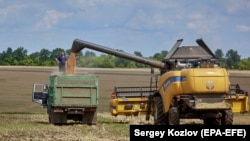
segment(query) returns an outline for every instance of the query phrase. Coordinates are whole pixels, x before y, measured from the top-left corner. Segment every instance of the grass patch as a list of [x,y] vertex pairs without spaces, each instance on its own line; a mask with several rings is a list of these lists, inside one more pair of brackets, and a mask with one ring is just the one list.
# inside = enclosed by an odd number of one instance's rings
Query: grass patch
[[0,126],[0,140],[10,140],[14,141],[16,140],[20,141],[31,140],[35,140],[39,141],[42,140],[46,141],[55,140],[62,140],[60,141],[69,140],[91,140],[95,141],[104,140],[110,141],[114,140],[125,141],[129,140],[129,124],[121,124],[117,122],[111,118],[99,115],[97,116],[98,121],[97,125],[88,125],[77,123],[73,124],[69,124],[58,126],[48,123],[48,116],[47,114],[15,113],[14,114],[8,113],[0,113],[0,119],[1,117]]

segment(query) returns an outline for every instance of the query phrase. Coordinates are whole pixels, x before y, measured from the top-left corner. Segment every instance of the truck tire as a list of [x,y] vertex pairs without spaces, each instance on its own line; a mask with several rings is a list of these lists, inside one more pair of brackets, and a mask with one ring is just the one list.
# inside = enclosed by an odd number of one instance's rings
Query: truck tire
[[168,121],[169,125],[179,125],[180,123],[179,112],[177,107],[172,107],[169,109],[168,116]]
[[51,115],[50,114],[48,115],[49,123],[52,123],[51,119]]
[[156,96],[155,98],[154,96],[154,124],[157,125],[162,125],[167,124],[167,121],[166,116],[163,111],[163,105],[162,98],[160,96]]
[[49,118],[49,122],[55,125],[62,125],[67,123],[67,114],[65,113],[56,113],[54,112],[54,108],[52,108],[50,109]]
[[82,119],[82,123],[89,125],[96,125],[97,123],[97,109],[94,111],[89,112],[91,111],[89,111],[84,113]]
[[221,124],[224,125],[233,125],[233,113],[231,109],[229,110],[225,110],[222,117]]
[[50,115],[51,111],[51,106],[49,105],[47,109],[47,111],[49,123],[53,123],[51,121],[51,113]]

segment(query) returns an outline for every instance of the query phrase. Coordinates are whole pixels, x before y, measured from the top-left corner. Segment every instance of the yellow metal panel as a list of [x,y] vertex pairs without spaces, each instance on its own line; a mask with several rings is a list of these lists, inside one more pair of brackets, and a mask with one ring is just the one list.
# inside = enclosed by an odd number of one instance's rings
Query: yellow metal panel
[[228,93],[229,89],[229,85],[227,77],[195,77],[193,78],[195,86],[193,88],[195,89],[192,89],[192,93]]
[[204,68],[200,69],[183,69],[181,75],[187,77],[187,81],[183,81],[182,84],[183,91],[187,94],[194,93],[228,93],[229,91],[229,83],[228,74],[226,70],[221,68],[215,68],[211,69],[207,68]]
[[169,107],[171,103],[172,98],[176,95],[184,93],[183,92],[183,90],[180,84],[181,84],[181,78],[178,77],[181,77],[181,71],[171,71],[162,75],[159,80],[159,91],[162,97],[163,102],[164,110],[166,113],[169,109]]
[[[147,106],[148,102],[148,98],[143,98],[139,97],[141,98],[122,98],[112,99],[110,102],[111,113],[113,116],[122,115],[128,116],[137,115],[142,115],[146,114]],[[128,104],[132,105],[132,108],[130,109],[125,109],[126,105],[130,105]],[[143,104],[144,106],[140,105]]]
[[229,97],[225,100],[229,103],[232,103],[232,111],[235,113],[245,113],[249,111],[248,96],[240,95],[236,95],[238,94],[231,96],[227,96]]
[[180,82],[176,82],[167,87],[167,89],[163,90],[163,88],[160,92],[162,97],[162,99],[164,102],[163,101],[164,111],[166,112],[168,111],[173,97],[175,96],[183,93],[182,90],[181,84]]

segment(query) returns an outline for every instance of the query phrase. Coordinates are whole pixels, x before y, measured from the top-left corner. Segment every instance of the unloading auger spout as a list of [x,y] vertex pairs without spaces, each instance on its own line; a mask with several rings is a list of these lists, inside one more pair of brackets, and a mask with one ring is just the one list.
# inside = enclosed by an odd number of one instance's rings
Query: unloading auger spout
[[124,58],[131,60],[148,65],[158,68],[163,69],[165,68],[165,63],[159,61],[155,61],[147,59],[134,55],[124,52],[120,51],[110,48],[100,45],[99,45],[85,41],[77,39],[76,38],[73,42],[71,52],[76,53],[76,54],[82,50],[82,49],[87,48],[98,51],[112,55],[119,57]]

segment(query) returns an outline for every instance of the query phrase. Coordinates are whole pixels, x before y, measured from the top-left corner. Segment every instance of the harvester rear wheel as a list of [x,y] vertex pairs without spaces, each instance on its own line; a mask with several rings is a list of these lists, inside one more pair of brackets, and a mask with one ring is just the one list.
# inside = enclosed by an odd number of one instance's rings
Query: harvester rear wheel
[[180,123],[179,112],[177,107],[172,107],[169,109],[168,116],[168,121],[169,125],[179,125]]
[[224,125],[233,125],[233,113],[231,109],[229,110],[225,110],[222,117],[221,124]]
[[167,124],[167,121],[166,116],[163,111],[163,105],[162,98],[159,96],[155,97],[154,98],[154,124],[157,125],[162,125]]

